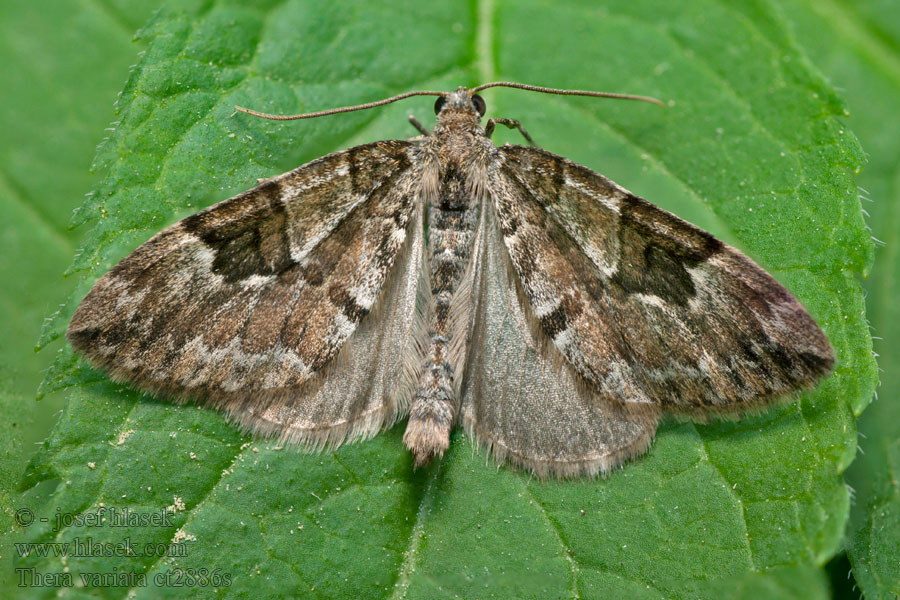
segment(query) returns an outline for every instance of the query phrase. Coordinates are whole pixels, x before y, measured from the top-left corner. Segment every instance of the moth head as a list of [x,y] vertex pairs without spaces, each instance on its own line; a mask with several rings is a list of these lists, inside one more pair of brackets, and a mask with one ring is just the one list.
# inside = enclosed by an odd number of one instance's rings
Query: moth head
[[439,116],[443,113],[448,112],[459,112],[470,113],[479,119],[486,113],[486,104],[482,97],[474,93],[463,87],[459,87],[456,91],[446,93],[438,97],[434,106],[435,114]]

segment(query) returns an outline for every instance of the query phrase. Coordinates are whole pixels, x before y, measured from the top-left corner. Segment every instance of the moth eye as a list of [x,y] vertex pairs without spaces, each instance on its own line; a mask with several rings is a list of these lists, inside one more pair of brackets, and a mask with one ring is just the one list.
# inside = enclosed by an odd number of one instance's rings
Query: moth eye
[[444,96],[439,96],[435,102],[434,107],[434,111],[437,116],[443,108],[445,104],[445,100],[446,100]]
[[479,115],[479,116],[483,116],[486,111],[486,104],[482,97],[477,94],[474,94],[471,99]]

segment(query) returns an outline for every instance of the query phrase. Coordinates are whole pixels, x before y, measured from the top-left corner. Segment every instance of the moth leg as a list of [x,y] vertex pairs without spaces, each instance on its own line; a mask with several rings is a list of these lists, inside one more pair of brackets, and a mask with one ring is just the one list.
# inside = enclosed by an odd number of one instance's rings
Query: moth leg
[[492,118],[488,120],[485,130],[485,134],[489,139],[491,137],[495,129],[496,124],[500,124],[512,129],[518,129],[519,131],[531,146],[535,145],[534,141],[518,120],[502,118]]
[[418,120],[414,115],[409,115],[409,120],[412,125],[421,133],[426,136],[430,136],[431,132],[421,124]]

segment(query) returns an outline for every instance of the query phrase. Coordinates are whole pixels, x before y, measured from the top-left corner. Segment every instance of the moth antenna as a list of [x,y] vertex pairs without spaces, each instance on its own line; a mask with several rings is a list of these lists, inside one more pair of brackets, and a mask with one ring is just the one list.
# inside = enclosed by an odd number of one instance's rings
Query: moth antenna
[[642,101],[656,104],[665,108],[665,104],[660,100],[652,97],[619,93],[589,91],[585,90],[571,90],[550,88],[517,83],[513,82],[492,82],[475,87],[469,91],[473,93],[492,87],[509,87],[550,94],[599,97]]
[[394,96],[389,98],[373,102],[352,106],[343,107],[308,113],[296,115],[278,115],[259,112],[239,106],[235,106],[236,110],[258,117],[273,120],[293,120],[304,119],[369,109],[398,101],[413,96],[446,96],[447,92],[431,91],[413,91]]

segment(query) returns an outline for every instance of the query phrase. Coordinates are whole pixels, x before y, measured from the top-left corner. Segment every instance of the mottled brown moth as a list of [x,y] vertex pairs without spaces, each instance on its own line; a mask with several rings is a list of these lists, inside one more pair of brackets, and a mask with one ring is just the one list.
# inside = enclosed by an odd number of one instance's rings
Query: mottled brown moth
[[583,166],[532,146],[494,145],[490,139],[496,123],[523,130],[517,121],[493,118],[479,125],[487,107],[477,92],[496,85],[544,92],[657,100],[624,95],[555,90],[502,82],[448,92],[412,92],[370,104],[286,117],[238,110],[270,119],[306,118],[382,105],[415,95],[435,95],[437,123],[432,133],[411,117],[422,136],[366,144],[324,156],[161,230],[99,280],[76,310],[66,334],[73,347],[114,379],[179,400],[192,399],[223,410],[247,429],[315,449],[369,437],[409,415],[404,440],[419,466],[448,449],[450,430],[459,423],[500,461],[507,461],[541,476],[568,477],[604,473],[648,449],[662,413],[703,420],[712,415],[741,415],[812,385],[831,370],[835,356],[824,334],[790,293],[742,253]]

